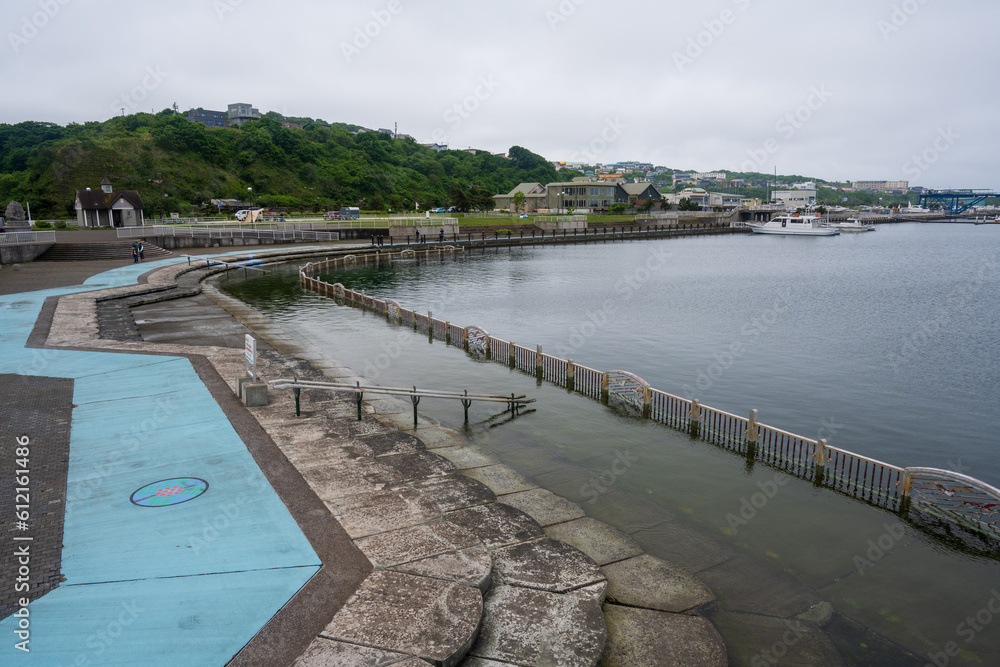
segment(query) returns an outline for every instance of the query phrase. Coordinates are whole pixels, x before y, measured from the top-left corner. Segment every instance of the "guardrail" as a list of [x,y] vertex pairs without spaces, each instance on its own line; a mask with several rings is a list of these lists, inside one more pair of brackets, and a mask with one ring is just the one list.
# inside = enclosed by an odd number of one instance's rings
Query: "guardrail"
[[287,229],[231,228],[210,227],[154,225],[142,227],[125,227],[117,229],[117,238],[142,238],[158,236],[169,237],[214,238],[227,238],[298,241],[334,241],[339,240],[339,232],[328,232]]
[[[696,399],[688,399],[653,388],[640,377],[625,371],[600,371],[543,353],[541,345],[532,349],[494,337],[478,326],[462,327],[404,308],[394,300],[383,300],[346,288],[342,283],[328,283],[317,277],[333,268],[341,269],[368,263],[368,254],[362,259],[354,255],[307,264],[299,270],[300,287],[335,299],[339,303],[372,311],[386,317],[389,322],[410,327],[481,358],[508,366],[610,405],[616,404],[657,422],[746,457],[749,462],[759,461],[817,485],[904,515],[913,508],[979,534],[1000,540],[1000,490],[975,478],[934,468],[901,467],[830,445],[823,439],[813,439],[759,422],[756,409],[744,417],[703,405]],[[375,264],[392,262],[391,256],[381,253],[371,255]]]
[[460,400],[465,410],[465,422],[468,422],[468,409],[473,401],[500,403],[506,404],[509,411],[516,415],[518,410],[529,404],[534,403],[536,399],[530,399],[523,395],[469,394],[467,390],[462,393],[434,390],[418,389],[414,385],[412,389],[375,386],[362,386],[358,381],[355,385],[298,379],[294,377],[290,380],[285,378],[268,381],[277,389],[290,388],[294,390],[297,417],[301,415],[300,402],[301,389],[314,389],[353,393],[357,406],[358,421],[362,420],[362,403],[365,393],[380,395],[403,396],[409,397],[413,405],[414,428],[418,426],[418,406],[421,398],[430,398]]
[[15,232],[7,231],[0,234],[0,245],[19,245],[28,244],[55,243],[55,231]]

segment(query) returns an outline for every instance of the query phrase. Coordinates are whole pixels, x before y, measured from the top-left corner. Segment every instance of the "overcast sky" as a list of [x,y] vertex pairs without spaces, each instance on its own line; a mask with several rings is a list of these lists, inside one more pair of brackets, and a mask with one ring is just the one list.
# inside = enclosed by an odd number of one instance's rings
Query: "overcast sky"
[[519,144],[552,160],[596,162],[645,161],[680,169],[779,171],[835,180],[900,180],[931,187],[1000,188],[997,123],[1000,118],[1000,4],[993,0],[723,0],[668,2],[648,0],[511,0],[493,3],[450,0],[356,0],[352,2],[235,0],[179,0],[157,3],[116,0],[4,0],[2,66],[5,94],[0,101],[0,123],[41,120],[65,124],[172,106],[225,110],[230,102],[249,102],[261,110],[381,128],[397,128],[418,140],[501,152]]

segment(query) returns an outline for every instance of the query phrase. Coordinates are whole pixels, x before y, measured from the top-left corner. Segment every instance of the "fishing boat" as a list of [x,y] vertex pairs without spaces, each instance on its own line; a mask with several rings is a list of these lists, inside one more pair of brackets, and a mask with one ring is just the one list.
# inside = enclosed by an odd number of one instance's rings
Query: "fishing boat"
[[754,233],[761,234],[822,236],[830,236],[839,234],[839,229],[822,225],[823,219],[821,215],[799,214],[787,214],[775,217],[766,223],[749,223],[748,225]]
[[859,218],[849,218],[848,220],[834,224],[835,227],[842,232],[861,232],[876,231],[876,226],[862,222]]

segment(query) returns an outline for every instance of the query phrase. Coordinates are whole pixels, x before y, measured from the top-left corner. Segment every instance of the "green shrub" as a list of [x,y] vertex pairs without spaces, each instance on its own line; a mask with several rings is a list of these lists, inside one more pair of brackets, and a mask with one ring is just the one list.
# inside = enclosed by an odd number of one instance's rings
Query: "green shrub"
[[38,221],[34,223],[35,228],[40,229],[46,229],[50,228],[50,224],[46,221]]
[[66,229],[67,226],[65,221],[60,220],[55,222],[54,225],[56,229]]

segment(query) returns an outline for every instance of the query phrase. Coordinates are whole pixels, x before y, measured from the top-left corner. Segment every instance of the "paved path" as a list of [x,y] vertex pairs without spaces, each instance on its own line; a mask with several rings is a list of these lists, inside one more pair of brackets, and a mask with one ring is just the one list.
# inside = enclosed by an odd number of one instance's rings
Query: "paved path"
[[[143,664],[223,664],[238,652],[319,569],[321,562],[187,358],[27,348],[27,341],[48,297],[136,283],[142,273],[183,260],[171,259],[117,268],[86,279],[82,285],[0,296],[0,374],[73,379],[72,424],[65,504],[62,569],[66,582],[29,604],[27,619],[10,616],[0,622],[0,664],[134,665]],[[4,468],[14,456],[14,437],[30,438],[29,476],[39,481],[43,474],[30,463],[40,460],[48,442],[27,423],[19,431],[0,433]],[[172,501],[208,485],[204,492],[177,505],[139,506],[135,492],[161,480],[179,480],[138,492],[139,496]],[[0,548],[11,552],[31,541],[13,541],[14,533],[0,534]],[[28,621],[27,653],[15,647],[15,630]],[[16,532],[16,537],[32,537],[33,520],[27,531]],[[31,504],[32,518],[47,508]],[[7,526],[14,509],[3,507]]]

